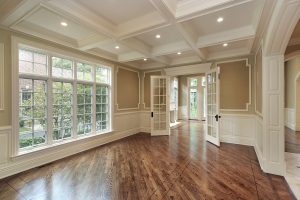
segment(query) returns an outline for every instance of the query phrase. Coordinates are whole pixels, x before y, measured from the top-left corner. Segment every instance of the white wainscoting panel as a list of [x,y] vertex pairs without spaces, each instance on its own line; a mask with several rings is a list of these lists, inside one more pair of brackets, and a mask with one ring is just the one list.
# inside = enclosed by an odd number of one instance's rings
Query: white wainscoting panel
[[151,112],[149,111],[141,111],[140,114],[140,132],[144,132],[149,133],[151,132]]
[[263,164],[263,120],[260,115],[256,115],[254,116],[255,124],[255,130],[254,145],[255,151],[259,161],[261,168]]
[[285,126],[293,130],[296,130],[296,118],[295,120],[296,114],[295,109],[291,108],[285,108]]
[[253,115],[228,114],[221,114],[222,117],[220,121],[220,136],[221,142],[224,142],[238,144],[254,146],[254,133],[255,132],[254,127],[254,119]]
[[188,109],[187,111],[188,107],[186,106],[179,106],[178,109],[178,119],[183,120],[188,120]]
[[6,128],[4,127],[0,128],[0,179],[7,177],[32,168],[40,166],[71,155],[93,148],[97,147],[102,145],[122,138],[127,137],[140,132],[140,111],[135,112],[121,113],[116,113],[114,116],[114,130],[113,132],[95,136],[85,138],[80,140],[50,147],[49,148],[18,156],[11,159],[9,155],[9,150],[11,142],[9,142],[9,136],[11,133],[11,127]]

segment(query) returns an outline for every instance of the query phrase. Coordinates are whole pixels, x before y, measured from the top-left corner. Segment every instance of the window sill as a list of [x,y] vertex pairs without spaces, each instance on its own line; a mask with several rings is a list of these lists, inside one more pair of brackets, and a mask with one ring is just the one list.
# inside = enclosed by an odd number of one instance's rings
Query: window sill
[[110,130],[108,131],[95,134],[91,134],[83,136],[80,136],[75,139],[68,139],[53,143],[54,144],[48,145],[43,145],[36,147],[35,147],[28,149],[20,150],[16,156],[13,156],[13,158],[16,158],[24,156],[29,154],[36,153],[41,151],[53,149],[57,147],[78,142],[82,142],[91,138],[104,136],[105,135],[113,133],[115,131]]

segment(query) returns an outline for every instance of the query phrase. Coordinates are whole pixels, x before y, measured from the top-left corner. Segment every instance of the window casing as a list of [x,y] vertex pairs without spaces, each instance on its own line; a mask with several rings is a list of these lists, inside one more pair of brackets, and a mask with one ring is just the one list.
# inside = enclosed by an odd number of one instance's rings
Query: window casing
[[76,139],[84,136],[103,133],[111,131],[111,68],[109,67],[84,61],[77,59],[55,54],[23,45],[19,45],[18,54],[18,73],[19,101],[18,114],[19,128],[18,141],[19,151],[31,149],[38,146],[46,146],[66,140]]

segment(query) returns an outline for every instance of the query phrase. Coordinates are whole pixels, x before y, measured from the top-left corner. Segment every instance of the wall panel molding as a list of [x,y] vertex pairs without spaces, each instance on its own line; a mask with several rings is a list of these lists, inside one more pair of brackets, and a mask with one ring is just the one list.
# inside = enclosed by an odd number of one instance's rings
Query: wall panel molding
[[0,43],[0,111],[3,110],[4,110],[4,44],[2,43]]
[[[114,92],[116,110],[119,111],[123,111],[138,110],[140,107],[140,98],[141,94],[140,79],[139,71],[138,71],[124,67],[118,66],[115,71],[115,94]],[[118,77],[119,69],[121,69],[132,72],[136,73],[138,78],[138,101],[136,107],[122,108],[121,107],[118,101],[118,93],[117,95],[118,87]]]
[[252,67],[250,63],[249,65],[249,60],[248,58],[244,58],[242,59],[238,59],[228,60],[224,62],[218,62],[217,61],[216,66],[221,68],[221,74],[220,74],[222,77],[222,67],[220,67],[220,65],[228,63],[232,63],[236,62],[245,61],[246,63],[245,67],[248,67],[248,79],[249,77],[248,86],[249,84],[248,93],[248,99],[246,103],[245,101],[245,108],[242,109],[238,108],[221,108],[220,111],[223,112],[221,111],[237,112],[241,111],[242,112],[247,112],[249,111],[249,107],[252,103]]

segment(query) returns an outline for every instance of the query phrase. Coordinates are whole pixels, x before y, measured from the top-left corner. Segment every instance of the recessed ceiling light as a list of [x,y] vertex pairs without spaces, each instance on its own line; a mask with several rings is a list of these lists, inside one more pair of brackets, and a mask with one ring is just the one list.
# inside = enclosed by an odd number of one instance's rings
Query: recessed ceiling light
[[224,43],[223,46],[223,47],[227,47],[228,45],[228,43]]
[[63,21],[62,20],[61,25],[65,27],[69,25],[65,22]]
[[181,52],[177,52],[177,55],[181,55]]
[[115,49],[119,49],[120,47],[119,46],[115,46]]
[[157,34],[155,37],[158,39],[161,38],[161,35]]
[[220,16],[217,20],[218,24],[219,23],[223,22],[224,19],[221,17]]
[[145,61],[147,61],[147,58],[142,59]]

